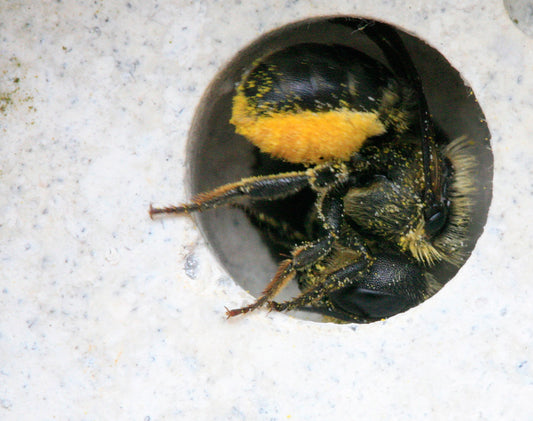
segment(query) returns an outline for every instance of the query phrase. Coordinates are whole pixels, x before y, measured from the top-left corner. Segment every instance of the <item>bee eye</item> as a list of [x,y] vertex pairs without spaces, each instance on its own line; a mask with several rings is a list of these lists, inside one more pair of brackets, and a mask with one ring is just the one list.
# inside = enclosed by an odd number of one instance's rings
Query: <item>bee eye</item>
[[437,205],[427,210],[425,216],[425,231],[429,237],[433,237],[440,233],[444,227],[448,218],[449,204],[447,203],[445,204]]

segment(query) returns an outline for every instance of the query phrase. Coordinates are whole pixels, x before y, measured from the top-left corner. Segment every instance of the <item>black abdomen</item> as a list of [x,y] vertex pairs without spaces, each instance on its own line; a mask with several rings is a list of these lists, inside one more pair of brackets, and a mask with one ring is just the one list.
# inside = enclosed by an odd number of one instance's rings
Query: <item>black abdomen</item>
[[265,113],[279,111],[327,111],[341,108],[369,112],[375,111],[379,107],[386,92],[391,92],[402,97],[401,87],[388,69],[377,61],[358,51],[345,46],[307,43],[292,46],[262,58],[244,79],[244,94],[258,111]]

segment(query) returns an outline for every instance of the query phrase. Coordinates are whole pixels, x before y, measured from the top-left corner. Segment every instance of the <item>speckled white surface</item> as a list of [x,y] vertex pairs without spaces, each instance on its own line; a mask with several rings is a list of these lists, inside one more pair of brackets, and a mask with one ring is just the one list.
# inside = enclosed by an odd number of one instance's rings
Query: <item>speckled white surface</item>
[[[533,41],[512,25],[501,0],[399,1],[374,0],[346,1],[129,1],[2,1],[0,15],[0,420],[97,420],[224,419],[271,420],[359,419],[372,420],[525,420],[533,418],[533,279],[533,252],[531,218],[533,203]],[[262,311],[227,321],[223,306],[240,306],[251,298],[228,278],[210,254],[190,218],[150,221],[147,212],[150,202],[169,203],[184,199],[185,145],[194,109],[212,76],[233,54],[260,34],[294,20],[338,12],[387,20],[425,39],[447,57],[473,87],[490,127],[495,161],[494,196],[486,230],[468,263],[440,293],[417,308],[386,321],[362,326],[318,324]]]

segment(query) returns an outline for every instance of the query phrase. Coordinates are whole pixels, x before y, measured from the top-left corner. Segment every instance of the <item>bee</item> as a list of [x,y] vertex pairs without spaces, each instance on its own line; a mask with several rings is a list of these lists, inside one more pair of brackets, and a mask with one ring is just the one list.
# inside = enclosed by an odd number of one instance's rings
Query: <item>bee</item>
[[[303,165],[302,169],[263,176],[249,177],[194,196],[190,202],[177,206],[150,208],[150,216],[202,212],[222,206],[231,206],[244,210],[252,220],[284,245],[289,252],[259,298],[249,305],[226,311],[229,318],[264,307],[277,311],[303,310],[322,314],[335,321],[365,323],[383,319],[405,311],[429,298],[442,286],[431,271],[442,262],[458,268],[468,257],[467,242],[475,201],[475,158],[472,143],[464,136],[449,142],[439,142],[418,72],[394,27],[374,21],[358,20],[358,27],[382,52],[388,66],[351,47],[337,44],[303,43],[289,46],[261,57],[245,71],[233,97],[231,124],[262,152],[282,161]],[[289,224],[258,209],[254,204],[277,201],[295,195],[308,188],[314,193],[314,203],[302,232]],[[287,301],[275,302],[277,294],[294,279],[302,293]]]

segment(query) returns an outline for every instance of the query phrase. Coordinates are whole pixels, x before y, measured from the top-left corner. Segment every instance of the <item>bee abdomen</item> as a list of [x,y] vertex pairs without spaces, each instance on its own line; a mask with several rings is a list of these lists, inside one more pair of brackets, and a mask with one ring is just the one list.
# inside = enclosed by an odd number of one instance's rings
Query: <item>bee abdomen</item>
[[400,132],[408,129],[411,117],[409,109],[411,105],[410,92],[380,63],[354,49],[339,45],[299,44],[274,53],[257,61],[252,69],[245,74],[234,98],[231,123],[235,125],[237,133],[246,137],[263,151],[275,157],[297,163],[317,163],[333,159],[347,160],[354,152],[358,151],[368,138],[384,134],[388,131]]

